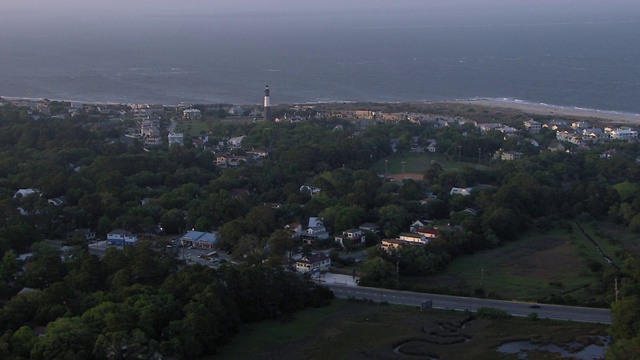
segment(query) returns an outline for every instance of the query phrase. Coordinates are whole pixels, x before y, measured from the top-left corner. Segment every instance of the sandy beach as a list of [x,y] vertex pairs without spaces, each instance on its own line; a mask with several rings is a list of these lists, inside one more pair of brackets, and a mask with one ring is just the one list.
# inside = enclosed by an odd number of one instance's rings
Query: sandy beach
[[459,100],[447,101],[450,103],[456,103],[468,105],[474,105],[495,108],[503,108],[516,110],[531,114],[542,115],[549,115],[561,117],[576,117],[589,118],[633,125],[640,125],[640,114],[624,113],[620,113],[612,111],[604,111],[588,109],[583,109],[531,103],[510,101],[504,101],[485,99],[471,100]]

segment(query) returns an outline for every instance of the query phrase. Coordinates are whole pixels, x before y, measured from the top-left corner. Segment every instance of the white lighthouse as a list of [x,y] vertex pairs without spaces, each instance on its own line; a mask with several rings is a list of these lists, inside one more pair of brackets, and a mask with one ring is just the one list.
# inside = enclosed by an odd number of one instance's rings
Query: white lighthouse
[[270,106],[269,89],[268,84],[266,87],[265,85],[264,96],[264,120],[266,121],[270,121]]

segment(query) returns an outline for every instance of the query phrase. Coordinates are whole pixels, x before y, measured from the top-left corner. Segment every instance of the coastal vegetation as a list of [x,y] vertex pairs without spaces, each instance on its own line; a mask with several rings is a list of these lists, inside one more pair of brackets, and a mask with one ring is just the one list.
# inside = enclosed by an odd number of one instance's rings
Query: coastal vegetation
[[[370,246],[365,264],[359,264],[360,285],[396,288],[398,283],[410,290],[436,290],[458,294],[594,306],[614,306],[613,338],[627,347],[637,343],[639,316],[627,310],[638,303],[637,240],[640,229],[639,143],[622,141],[596,143],[581,151],[555,152],[546,150],[556,134],[549,129],[530,135],[515,118],[511,120],[517,136],[507,137],[498,130],[482,132],[470,122],[451,122],[444,126],[348,120],[331,117],[281,123],[213,121],[185,138],[185,145],[150,147],[124,133],[139,124],[128,116],[109,125],[99,113],[82,113],[76,116],[33,118],[27,110],[6,105],[0,108],[0,268],[0,344],[2,358],[117,358],[124,351],[150,359],[156,353],[190,359],[213,353],[232,340],[242,325],[267,320],[289,320],[297,310],[329,304],[331,292],[283,269],[288,252],[337,248],[332,240],[316,244],[317,249],[308,249],[292,241],[283,226],[320,216],[332,235],[368,222],[381,226],[380,238],[395,238],[417,220],[427,220],[440,229],[439,237],[420,247],[408,246],[389,252]],[[156,236],[160,227],[165,234],[180,235],[187,229],[218,232],[218,246],[228,251],[240,265],[228,264],[217,270],[186,265],[166,250]],[[90,254],[86,241],[65,236],[77,228],[93,228],[102,239],[112,229],[123,228],[149,237],[131,248],[108,250],[102,259]],[[269,157],[226,169],[215,164],[216,152],[243,155],[253,149],[268,149]],[[523,158],[504,162],[493,156],[497,151],[519,151]],[[435,154],[416,154],[415,148],[423,148],[433,141],[438,144]],[[165,130],[176,111],[167,110],[159,120]],[[68,247],[63,251],[49,246],[44,240],[60,240]],[[231,147],[224,140],[243,135],[242,147]],[[474,188],[469,197],[450,193],[453,188]],[[206,134],[212,147],[196,146],[195,138]],[[302,184],[321,189],[315,196],[300,191]],[[36,337],[34,329],[43,330],[48,336]],[[30,251],[30,259],[16,257]]]
[[[567,353],[576,354],[590,346],[594,348],[594,357],[603,355],[606,342],[607,326],[598,324],[570,323],[536,318],[532,316],[525,318],[495,318],[491,309],[485,309],[486,316],[440,310],[421,312],[418,308],[375,304],[344,300],[340,300],[325,308],[307,310],[296,314],[289,323],[273,322],[252,324],[240,330],[234,342],[222,348],[220,352],[209,359],[270,359],[274,358],[339,359],[402,359],[407,357],[422,358],[429,357],[443,359],[491,359],[516,357],[518,352],[502,353],[497,350],[503,344],[526,342],[541,345],[554,344],[565,349]],[[544,351],[526,352],[529,360],[548,359],[551,353]]]

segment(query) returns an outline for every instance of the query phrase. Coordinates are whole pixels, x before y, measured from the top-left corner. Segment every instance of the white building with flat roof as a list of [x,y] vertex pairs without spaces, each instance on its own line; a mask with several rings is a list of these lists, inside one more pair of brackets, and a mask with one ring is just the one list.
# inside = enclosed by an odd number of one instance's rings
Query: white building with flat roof
[[611,139],[620,140],[628,140],[637,139],[638,135],[637,131],[628,129],[618,129],[610,132],[610,135]]

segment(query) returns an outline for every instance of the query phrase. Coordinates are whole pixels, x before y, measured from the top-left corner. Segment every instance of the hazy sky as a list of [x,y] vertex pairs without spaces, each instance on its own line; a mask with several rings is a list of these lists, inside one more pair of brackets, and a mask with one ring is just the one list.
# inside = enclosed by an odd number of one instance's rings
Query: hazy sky
[[584,9],[594,9],[627,11],[640,9],[640,2],[636,0],[461,0],[324,0],[219,0],[213,1],[205,0],[44,0],[0,0],[4,14],[23,14],[56,16],[66,14],[91,14],[128,15],[134,13],[160,14],[168,11],[183,14],[217,14],[233,12],[253,12],[284,11],[291,12],[310,11],[331,12],[346,11],[350,12],[386,10],[401,11],[406,9],[432,11],[453,10],[463,12],[485,11],[495,9],[532,10],[559,11],[563,12]]

